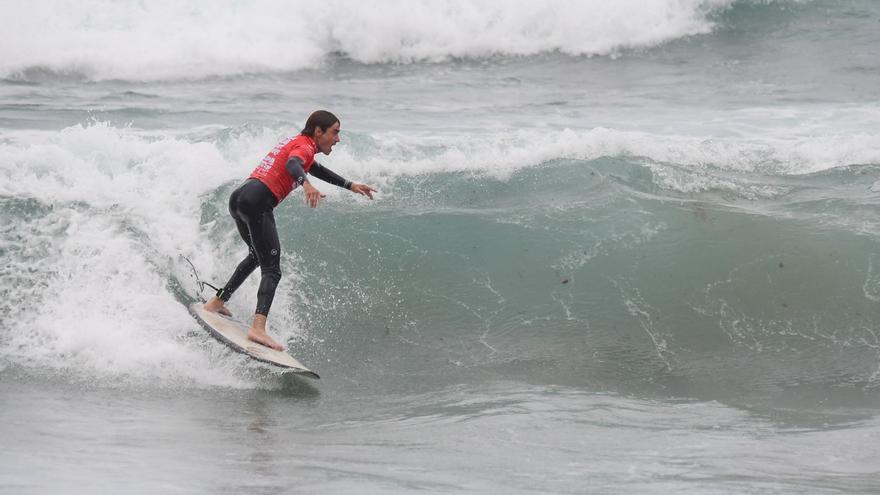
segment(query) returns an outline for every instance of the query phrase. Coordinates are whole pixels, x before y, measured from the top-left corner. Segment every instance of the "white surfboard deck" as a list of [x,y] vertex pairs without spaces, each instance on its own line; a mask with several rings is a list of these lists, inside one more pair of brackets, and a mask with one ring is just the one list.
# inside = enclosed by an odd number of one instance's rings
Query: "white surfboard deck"
[[316,379],[320,378],[318,374],[308,369],[301,363],[285,352],[275,350],[247,339],[248,326],[238,320],[216,313],[210,312],[205,310],[202,303],[197,302],[190,305],[188,309],[195,319],[214,337],[234,350],[247,355],[256,360],[284,368],[292,372]]

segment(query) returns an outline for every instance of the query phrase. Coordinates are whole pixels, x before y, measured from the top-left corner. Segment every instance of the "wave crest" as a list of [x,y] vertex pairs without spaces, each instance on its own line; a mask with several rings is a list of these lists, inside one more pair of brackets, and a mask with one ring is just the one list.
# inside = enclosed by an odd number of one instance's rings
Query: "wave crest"
[[394,0],[367,4],[350,0],[329,0],[321,11],[306,7],[304,2],[269,1],[249,4],[227,0],[196,8],[186,3],[159,1],[146,4],[88,0],[76,3],[57,0],[53,6],[9,3],[0,6],[0,77],[25,80],[34,68],[62,73],[75,73],[91,79],[124,79],[147,80],[180,79],[297,70],[313,66],[337,53],[361,63],[403,63],[497,56],[519,56],[553,52],[575,55],[614,55],[626,49],[650,47],[687,36],[710,32],[713,26],[711,16],[729,8],[735,0],[621,0],[617,2],[544,0],[515,5],[499,0],[433,2]]

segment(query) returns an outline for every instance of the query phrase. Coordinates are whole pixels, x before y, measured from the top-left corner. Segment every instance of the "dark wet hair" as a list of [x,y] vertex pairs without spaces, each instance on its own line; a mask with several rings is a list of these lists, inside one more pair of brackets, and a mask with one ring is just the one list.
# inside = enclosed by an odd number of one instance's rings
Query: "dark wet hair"
[[316,129],[319,128],[323,131],[325,131],[331,127],[340,120],[335,115],[328,111],[323,110],[319,110],[312,113],[307,120],[304,128],[302,129],[301,134],[311,136],[313,137]]

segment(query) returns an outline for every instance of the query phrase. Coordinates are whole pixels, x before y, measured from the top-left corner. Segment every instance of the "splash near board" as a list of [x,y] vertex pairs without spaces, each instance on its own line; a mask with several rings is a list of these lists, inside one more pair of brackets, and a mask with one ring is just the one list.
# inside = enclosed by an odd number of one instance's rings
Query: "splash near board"
[[318,374],[308,369],[301,363],[285,352],[275,350],[247,339],[248,326],[237,320],[220,314],[207,311],[203,308],[203,304],[198,301],[187,306],[190,314],[214,337],[234,350],[247,355],[256,360],[284,368],[294,373],[316,379],[320,378]]

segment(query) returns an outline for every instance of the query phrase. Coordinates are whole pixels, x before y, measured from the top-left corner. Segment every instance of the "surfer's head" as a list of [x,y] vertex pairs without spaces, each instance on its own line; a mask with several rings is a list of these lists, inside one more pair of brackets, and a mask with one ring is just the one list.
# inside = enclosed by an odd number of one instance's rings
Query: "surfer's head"
[[312,113],[307,120],[304,128],[302,129],[301,134],[311,136],[315,141],[318,151],[325,154],[329,154],[332,150],[333,146],[340,141],[339,137],[340,125],[339,119],[330,112],[323,110],[319,110]]

